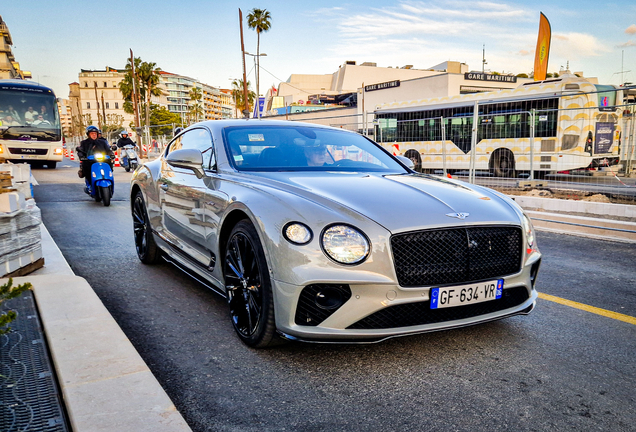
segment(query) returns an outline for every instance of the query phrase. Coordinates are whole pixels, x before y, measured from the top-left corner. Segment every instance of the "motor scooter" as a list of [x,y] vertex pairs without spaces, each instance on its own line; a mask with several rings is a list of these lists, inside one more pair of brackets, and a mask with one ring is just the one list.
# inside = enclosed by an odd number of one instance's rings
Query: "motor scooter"
[[83,163],[93,162],[91,166],[91,172],[90,179],[85,177],[86,186],[84,191],[93,198],[97,202],[102,202],[105,207],[109,206],[114,192],[114,181],[113,172],[110,165],[110,156],[103,153],[95,153],[82,160]]
[[122,161],[122,165],[127,173],[131,170],[135,171],[134,170],[138,167],[138,158],[136,152],[136,146],[128,144],[121,148],[125,151],[125,156],[123,156]]

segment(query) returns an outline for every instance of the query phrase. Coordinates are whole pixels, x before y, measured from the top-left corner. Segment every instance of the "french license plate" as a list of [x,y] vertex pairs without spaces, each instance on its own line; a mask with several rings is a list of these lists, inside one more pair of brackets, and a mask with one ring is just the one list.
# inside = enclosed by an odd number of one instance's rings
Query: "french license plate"
[[460,286],[432,288],[430,292],[430,308],[435,309],[473,304],[502,298],[503,286],[503,279],[498,280],[490,281],[467,285]]

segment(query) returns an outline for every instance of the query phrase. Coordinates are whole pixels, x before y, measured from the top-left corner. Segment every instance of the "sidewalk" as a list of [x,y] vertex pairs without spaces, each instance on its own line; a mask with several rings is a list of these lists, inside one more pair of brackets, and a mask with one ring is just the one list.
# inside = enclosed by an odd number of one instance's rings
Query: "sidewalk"
[[72,430],[76,432],[126,431],[153,432],[185,432],[191,430],[170,399],[138,353],[84,278],[75,275],[43,224],[41,228],[43,254],[45,261],[44,267],[24,277],[14,278],[14,286],[28,281],[32,284],[37,306]]

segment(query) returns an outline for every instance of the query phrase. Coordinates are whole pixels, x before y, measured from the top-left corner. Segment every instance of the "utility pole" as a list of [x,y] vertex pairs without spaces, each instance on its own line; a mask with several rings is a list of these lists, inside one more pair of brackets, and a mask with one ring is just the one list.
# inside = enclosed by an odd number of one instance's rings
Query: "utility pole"
[[101,100],[102,104],[101,103],[102,111],[103,115],[102,116],[104,127],[108,126],[107,125],[106,115],[105,110],[104,95],[102,90],[101,96]]
[[241,42],[241,46],[243,69],[243,81],[244,103],[244,108],[243,113],[245,118],[249,118],[249,105],[247,84],[246,73],[245,57],[244,42],[243,34],[242,17],[242,12],[240,8],[239,9],[240,30]]
[[482,73],[485,73],[485,66],[487,63],[486,59],[485,58],[485,44],[483,45],[482,56]]
[[94,81],[94,90],[95,94],[97,118],[98,122],[98,126],[100,130],[102,129],[102,125],[100,113],[99,100],[97,92],[97,83],[98,82]]

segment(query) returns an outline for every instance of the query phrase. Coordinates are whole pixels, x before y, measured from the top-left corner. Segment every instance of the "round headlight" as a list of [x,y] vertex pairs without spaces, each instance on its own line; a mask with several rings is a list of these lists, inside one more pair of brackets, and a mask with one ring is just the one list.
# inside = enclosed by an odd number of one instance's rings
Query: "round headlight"
[[312,238],[312,232],[308,227],[303,224],[297,222],[293,222],[288,224],[284,227],[283,232],[285,238],[292,243],[300,245],[306,244],[310,242]]
[[370,249],[368,240],[361,232],[351,226],[343,225],[334,225],[329,227],[323,232],[321,241],[323,249],[328,256],[339,263],[346,264],[359,264],[367,258]]

